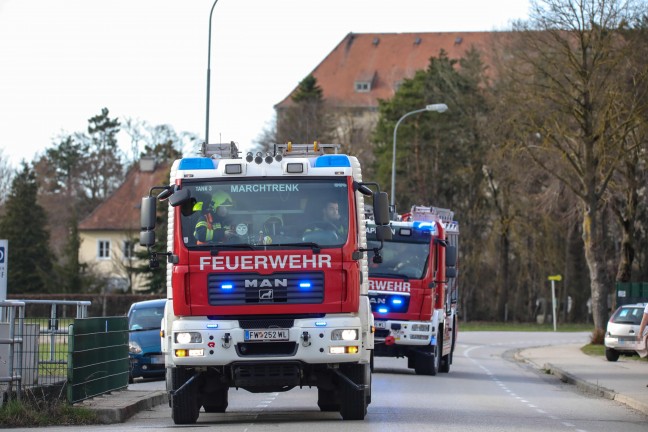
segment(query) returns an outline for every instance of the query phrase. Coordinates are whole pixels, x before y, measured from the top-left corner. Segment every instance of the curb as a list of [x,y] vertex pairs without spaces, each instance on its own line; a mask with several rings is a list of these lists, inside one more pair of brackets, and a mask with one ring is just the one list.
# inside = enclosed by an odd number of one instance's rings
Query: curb
[[143,391],[123,390],[125,391],[115,392],[97,397],[83,402],[79,405],[94,412],[99,423],[106,424],[123,423],[131,417],[140,412],[168,402],[168,396],[166,391]]
[[540,371],[544,371],[548,374],[554,375],[564,383],[575,385],[580,390],[586,393],[618,402],[643,413],[648,416],[648,404],[633,398],[596,384],[584,380],[562,369],[551,363],[546,363],[541,366],[532,360],[525,357],[521,354],[521,350],[517,350],[514,355],[515,360],[527,363],[531,365],[536,369]]

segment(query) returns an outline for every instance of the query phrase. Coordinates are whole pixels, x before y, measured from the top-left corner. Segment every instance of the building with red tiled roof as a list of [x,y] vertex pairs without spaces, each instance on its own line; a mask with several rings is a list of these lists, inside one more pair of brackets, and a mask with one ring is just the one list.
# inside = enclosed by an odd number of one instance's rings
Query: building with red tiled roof
[[136,265],[133,253],[139,241],[141,198],[148,195],[151,187],[168,184],[169,164],[156,164],[152,158],[143,158],[138,165],[130,169],[120,187],[79,224],[81,243],[79,254],[80,262],[88,264],[97,272],[106,277],[110,290],[124,291],[131,287],[134,292],[141,288],[142,282],[127,269]]
[[[485,64],[489,63],[488,55],[495,36],[502,33],[486,32],[449,32],[445,33],[371,33],[361,34],[349,33],[311,73],[316,78],[318,86],[322,89],[325,105],[336,118],[338,141],[365,162],[372,157],[370,134],[377,121],[378,100],[387,100],[393,97],[403,80],[413,78],[416,71],[426,69],[429,65],[431,57],[437,57],[443,49],[451,59],[459,59],[473,47],[483,53]],[[278,124],[282,119],[282,112],[293,104],[292,98],[298,87],[275,106]],[[427,101],[431,103],[444,101]]]

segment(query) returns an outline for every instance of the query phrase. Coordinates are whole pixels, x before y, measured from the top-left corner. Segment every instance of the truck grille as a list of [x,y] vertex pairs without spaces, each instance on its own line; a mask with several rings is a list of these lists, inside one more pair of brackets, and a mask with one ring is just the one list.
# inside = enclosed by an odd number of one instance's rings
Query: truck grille
[[382,293],[378,294],[369,292],[369,298],[371,305],[372,312],[379,318],[381,314],[396,313],[404,313],[408,311],[410,299],[409,296],[394,294],[386,294]]
[[211,306],[262,304],[315,304],[322,303],[324,299],[324,274],[320,272],[313,272],[309,273],[276,273],[269,275],[260,275],[256,273],[218,274],[214,273],[207,276],[208,301]]

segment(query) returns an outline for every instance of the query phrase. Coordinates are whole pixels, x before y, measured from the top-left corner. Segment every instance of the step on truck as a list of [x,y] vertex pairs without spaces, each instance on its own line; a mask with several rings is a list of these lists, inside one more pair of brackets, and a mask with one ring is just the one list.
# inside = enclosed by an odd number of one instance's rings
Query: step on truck
[[[240,389],[255,393],[282,392],[298,387],[317,387],[318,405],[322,411],[338,411],[345,420],[364,419],[371,399],[370,358],[374,347],[373,320],[368,295],[368,271],[364,197],[370,196],[376,216],[378,242],[390,238],[388,199],[375,183],[363,183],[358,158],[337,153],[337,144],[277,144],[267,153],[248,153],[244,160],[234,143],[224,144],[203,145],[200,157],[186,157],[172,163],[170,185],[155,187],[142,199],[140,244],[148,247],[152,266],[159,266],[160,256],[167,259],[167,300],[161,331],[166,370],[166,382],[173,419],[176,424],[196,423],[201,409],[209,413],[224,413],[228,405],[228,392]],[[167,251],[154,251],[156,206],[158,201],[168,201]],[[335,207],[337,218],[324,217],[324,207]]]
[[[381,263],[370,259],[369,278],[369,297],[376,327],[374,355],[380,357],[407,357],[408,368],[413,368],[418,375],[435,375],[439,372],[449,372],[458,332],[457,313],[458,290],[457,265],[459,227],[451,210],[424,206],[413,206],[410,213],[392,218],[391,227],[392,239],[384,242]],[[369,245],[378,241],[374,223],[368,223],[367,234]]]

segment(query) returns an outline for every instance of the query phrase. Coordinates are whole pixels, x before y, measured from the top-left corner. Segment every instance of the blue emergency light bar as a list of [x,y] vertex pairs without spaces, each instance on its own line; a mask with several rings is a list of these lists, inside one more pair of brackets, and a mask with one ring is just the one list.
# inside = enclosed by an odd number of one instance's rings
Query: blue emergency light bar
[[211,170],[217,168],[218,164],[218,161],[208,158],[183,158],[180,162],[178,170]]
[[314,167],[318,168],[337,167],[351,167],[351,165],[348,156],[344,155],[323,155],[316,158],[315,162]]

